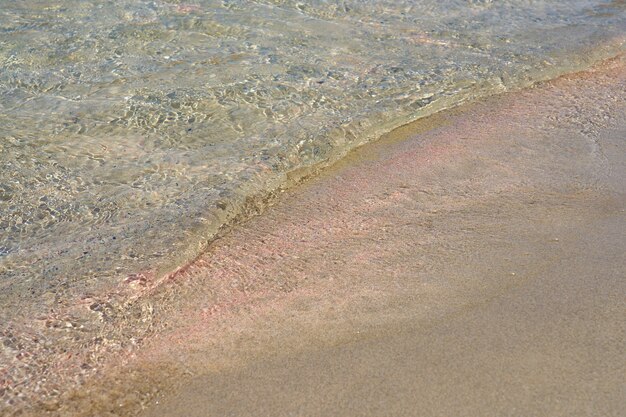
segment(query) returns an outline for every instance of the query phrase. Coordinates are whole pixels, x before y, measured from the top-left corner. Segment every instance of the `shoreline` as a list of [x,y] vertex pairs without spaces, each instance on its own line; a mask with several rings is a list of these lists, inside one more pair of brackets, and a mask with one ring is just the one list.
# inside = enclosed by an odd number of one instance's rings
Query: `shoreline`
[[[620,347],[624,345],[618,294],[625,289],[620,274],[626,260],[620,250],[624,243],[625,187],[623,99],[626,75],[623,59],[598,70],[566,76],[531,89],[485,100],[433,117],[421,135],[398,133],[360,151],[288,196],[269,212],[222,241],[190,280],[211,275],[229,265],[236,269],[223,278],[243,281],[239,294],[257,291],[259,295],[204,312],[189,327],[162,340],[181,343],[181,348],[156,347],[152,355],[178,359],[196,375],[183,377],[184,388],[170,391],[141,416],[204,415],[201,409],[236,415],[288,415],[293,412],[305,415],[404,414],[418,406],[431,415],[464,413],[496,416],[514,409],[547,415],[573,415],[585,408],[590,415],[619,415],[620,406]],[[219,367],[219,356],[225,353],[213,337],[238,333],[235,352]],[[277,300],[257,288],[278,277]],[[232,323],[243,316],[250,322],[237,329]],[[222,320],[222,333],[210,331],[211,325]],[[280,266],[268,265],[258,257],[275,260]],[[531,119],[541,127],[527,127]]]
[[[452,175],[447,184],[457,193],[464,187],[471,191],[474,185],[459,176],[467,167],[455,167],[459,171],[451,174],[445,163],[456,161],[456,151],[463,157],[470,152],[467,144],[459,142],[459,136],[463,130],[458,127],[459,120],[466,124],[465,128],[471,129],[471,117],[476,117],[488,134],[495,135],[489,129],[489,123],[481,119],[490,118],[482,106],[490,107],[494,111],[499,110],[494,103],[503,102],[511,106],[516,96],[528,98],[539,94],[537,90],[555,88],[564,83],[576,84],[576,78],[586,78],[578,74],[563,76],[554,81],[544,82],[533,88],[484,99],[433,115],[403,127],[386,136],[380,141],[368,144],[356,150],[317,177],[285,193],[285,197],[261,216],[254,218],[218,241],[186,269],[180,272],[168,281],[177,283],[157,290],[148,303],[158,304],[159,298],[170,300],[168,307],[172,313],[170,328],[181,326],[181,330],[159,335],[145,346],[135,359],[129,359],[131,363],[139,363],[138,378],[145,376],[145,370],[157,363],[157,370],[150,370],[147,380],[153,383],[161,377],[168,365],[159,370],[163,363],[171,362],[173,375],[179,375],[178,385],[190,378],[184,375],[193,367],[180,360],[188,353],[190,345],[207,355],[193,354],[191,362],[213,376],[222,369],[241,369],[245,365],[268,355],[297,356],[302,350],[311,349],[304,341],[291,340],[285,348],[274,346],[268,335],[256,334],[254,328],[260,318],[280,316],[287,311],[298,318],[291,321],[278,319],[278,331],[285,342],[286,329],[313,323],[315,331],[299,329],[305,336],[303,340],[318,340],[320,350],[330,343],[348,344],[369,337],[379,337],[377,326],[369,326],[355,333],[336,317],[326,321],[318,316],[334,302],[339,302],[338,293],[348,297],[344,311],[353,319],[363,313],[371,318],[386,332],[390,323],[403,323],[417,317],[421,320],[429,320],[427,310],[413,311],[417,316],[400,312],[397,307],[385,307],[385,303],[411,304],[411,300],[401,299],[400,295],[389,288],[374,288],[363,292],[362,284],[373,285],[371,281],[360,282],[328,276],[321,280],[307,276],[307,265],[316,271],[331,270],[335,261],[341,264],[341,259],[326,260],[333,250],[319,248],[315,243],[316,238],[328,244],[336,243],[332,247],[340,252],[347,239],[355,239],[354,233],[367,235],[372,222],[383,231],[387,239],[397,239],[384,228],[394,229],[392,220],[389,225],[378,225],[378,216],[363,216],[359,213],[349,213],[356,207],[369,210],[386,210],[404,202],[406,195],[414,191],[421,204],[417,207],[422,223],[416,229],[426,234],[438,232],[451,233],[448,229],[436,225],[442,211],[449,211],[457,205],[469,204],[481,194],[461,193],[463,204],[456,201],[442,185],[441,178]],[[410,166],[412,173],[430,181],[430,185],[413,189],[411,184],[395,184],[395,192],[387,192],[363,176],[372,175],[373,165],[386,178],[393,178],[395,169],[408,169],[410,156],[420,161],[421,167]],[[516,173],[498,162],[499,155],[480,156],[483,167],[496,168],[498,173],[511,182],[485,177],[480,185],[494,187],[480,191],[485,195],[508,192],[510,187],[520,187],[519,181],[512,181]],[[410,272],[411,268],[419,272],[428,267],[423,258],[429,250],[446,252],[443,240],[431,235],[432,241],[419,242],[421,263],[412,265],[407,271],[395,272],[401,275]],[[341,199],[355,195],[354,186],[349,185],[351,181],[362,185],[367,192],[375,191],[371,201],[363,206],[346,207]],[[296,234],[308,233],[308,245],[290,241],[289,237],[276,232],[286,225]],[[370,250],[359,253],[359,262],[373,262],[375,267],[391,260],[379,260],[379,254]],[[325,220],[333,219],[332,211],[339,208],[348,212],[339,211],[346,224],[320,221],[317,212],[330,216]],[[289,212],[289,204],[298,208],[297,220],[305,222],[312,218],[315,224],[303,229],[294,224],[296,220]],[[126,403],[130,410],[153,394],[143,397],[144,393]],[[623,77],[623,63],[617,64],[619,58],[606,64]],[[583,73],[591,79],[607,78],[601,69]],[[360,273],[356,264],[342,265],[348,276]],[[305,209],[296,203],[304,194],[314,209]],[[311,245],[315,246],[313,266],[299,261],[307,256],[311,257]],[[122,378],[117,396],[122,396],[132,378],[126,381]],[[375,313],[370,312],[358,297],[370,298]],[[210,296],[202,301],[191,293],[205,289]],[[245,339],[251,337],[260,339],[263,348],[253,347]],[[73,393],[84,401],[91,402],[89,389],[81,393]],[[226,343],[241,344],[234,351],[226,353]],[[444,292],[450,289],[436,287],[442,283],[433,282],[430,290]],[[332,329],[329,337],[317,335],[325,326]],[[214,342],[224,331],[231,342]],[[412,297],[424,296],[421,282]],[[186,339],[187,346],[177,346],[176,337]],[[570,90],[585,92],[585,86],[570,86]],[[164,350],[158,343],[171,343],[171,351]],[[283,265],[279,271],[270,267],[272,261]],[[362,224],[351,223],[350,218],[362,217]],[[264,241],[260,234],[279,235]],[[424,173],[424,167],[436,168],[436,172]],[[359,251],[365,248],[362,242],[351,250]],[[389,317],[376,316],[386,308]],[[485,146],[485,140],[475,139],[477,145]],[[338,199],[328,198],[331,192],[339,195]],[[459,162],[471,163],[471,158],[467,157]],[[243,261],[234,262],[235,256],[242,256]],[[446,142],[441,142],[439,135],[446,135]],[[236,283],[231,289],[232,279],[239,276]],[[520,283],[517,278],[510,285],[514,287]],[[283,275],[290,272],[296,276],[290,278]],[[183,295],[179,301],[171,300],[178,295]],[[525,148],[518,143],[514,143],[520,150]],[[362,292],[357,295],[351,293],[356,289]],[[167,390],[170,381],[165,383],[163,389]],[[456,300],[460,305],[468,300]],[[546,169],[541,165],[532,169]],[[332,231],[334,227],[339,231],[339,235]],[[233,322],[238,325],[233,333]],[[492,136],[490,145],[496,144]],[[276,279],[270,271],[281,277]],[[177,313],[178,307],[182,307],[182,312]],[[245,341],[234,342],[238,338]],[[180,289],[172,288],[178,284]],[[475,287],[472,291],[480,293]],[[403,217],[394,217],[396,221]],[[456,137],[449,130],[454,130]]]

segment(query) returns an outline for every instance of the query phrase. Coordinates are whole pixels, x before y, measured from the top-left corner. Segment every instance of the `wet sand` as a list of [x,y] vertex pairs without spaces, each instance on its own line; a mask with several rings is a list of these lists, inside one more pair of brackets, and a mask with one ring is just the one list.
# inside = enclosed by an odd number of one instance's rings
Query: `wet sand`
[[625,59],[615,59],[587,72],[563,77],[528,90],[501,95],[457,108],[401,128],[374,144],[363,147],[324,174],[284,194],[280,202],[215,243],[206,254],[175,277],[154,296],[154,305],[167,313],[170,328],[147,342],[116,379],[102,384],[100,397],[87,389],[58,412],[79,414],[92,407],[100,407],[99,415],[130,415],[143,400],[142,416],[363,416],[367,415],[456,416],[619,416],[626,407],[626,71]]
[[624,60],[617,59],[588,72],[567,76],[525,91],[495,97],[406,126],[373,145],[362,148],[324,175],[287,194],[280,203],[217,243],[184,278],[194,289],[179,329],[161,337],[146,354],[146,363],[169,362],[187,370],[175,387],[160,394],[141,416],[355,416],[368,415],[619,416],[626,407],[626,74]]

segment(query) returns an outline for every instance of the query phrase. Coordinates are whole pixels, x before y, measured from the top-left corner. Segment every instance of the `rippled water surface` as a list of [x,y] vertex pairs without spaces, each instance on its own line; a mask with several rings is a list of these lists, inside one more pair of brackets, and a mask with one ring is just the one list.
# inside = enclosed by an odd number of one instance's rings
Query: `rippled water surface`
[[283,184],[289,171],[331,161],[352,147],[377,137],[387,130],[428,113],[475,97],[524,85],[582,67],[620,51],[625,31],[625,5],[624,1],[461,1],[356,0],[352,1],[210,1],[58,1],[0,1],[0,322],[48,311],[65,299],[112,286],[134,273],[157,277],[196,255],[222,224],[231,221],[251,200]]

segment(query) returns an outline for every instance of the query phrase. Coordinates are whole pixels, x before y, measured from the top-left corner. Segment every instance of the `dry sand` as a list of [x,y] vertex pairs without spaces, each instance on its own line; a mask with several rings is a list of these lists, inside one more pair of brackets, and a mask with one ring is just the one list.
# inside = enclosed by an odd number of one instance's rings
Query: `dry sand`
[[[626,64],[618,58],[588,72],[572,75],[520,92],[506,94],[446,112],[405,127],[356,152],[323,175],[287,193],[281,202],[217,242],[210,251],[178,277],[169,290],[179,303],[172,311],[172,329],[152,340],[137,357],[135,375],[165,388],[140,415],[145,417],[246,416],[619,416],[626,411]],[[107,411],[115,415],[116,402]]]

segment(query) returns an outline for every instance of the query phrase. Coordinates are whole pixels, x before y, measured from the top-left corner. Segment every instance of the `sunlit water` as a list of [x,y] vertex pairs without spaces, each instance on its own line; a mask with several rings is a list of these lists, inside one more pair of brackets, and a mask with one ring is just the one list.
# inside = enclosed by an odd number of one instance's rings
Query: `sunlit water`
[[[285,184],[289,172],[332,162],[350,149],[413,119],[476,97],[518,87],[584,67],[621,51],[626,30],[626,3],[622,1],[479,1],[457,0],[433,1],[381,0],[325,1],[136,1],[16,1],[0,0],[0,322],[16,327],[25,319],[48,313],[74,297],[89,296],[114,287],[133,273],[156,279],[197,255],[216,232],[257,199]],[[6,341],[16,337],[6,330]]]

